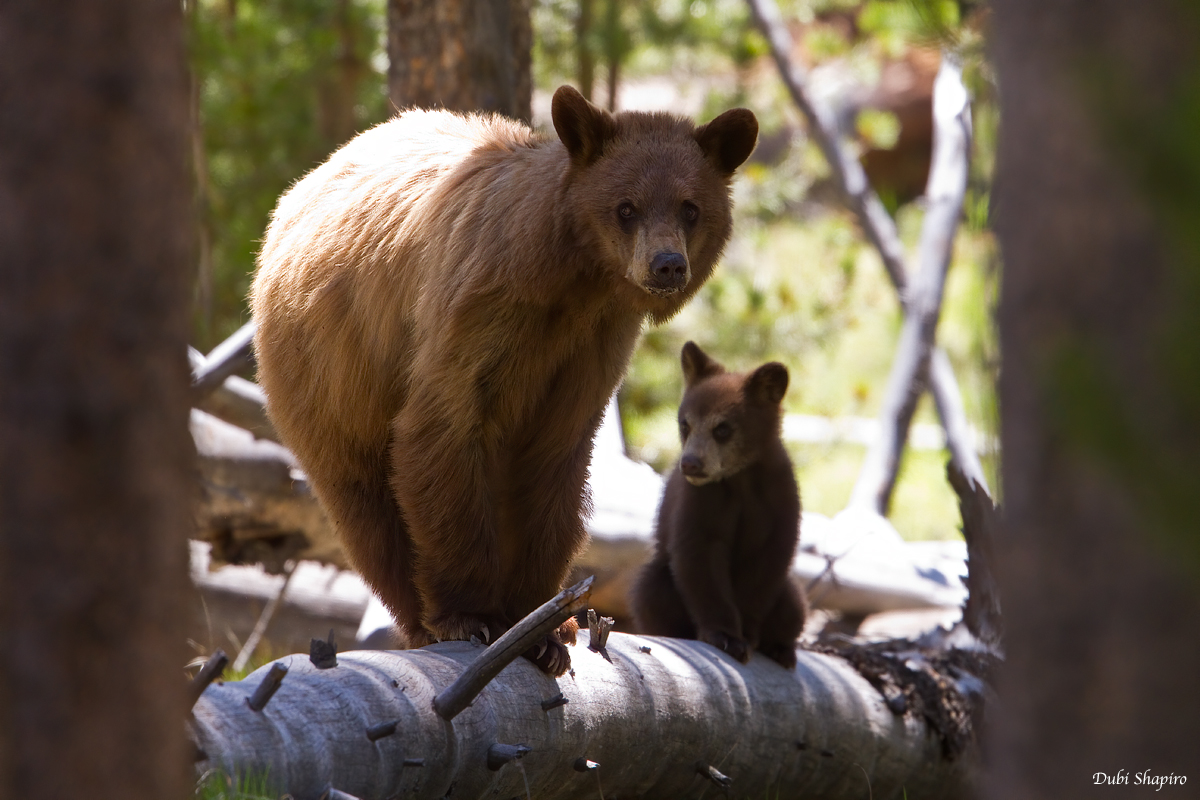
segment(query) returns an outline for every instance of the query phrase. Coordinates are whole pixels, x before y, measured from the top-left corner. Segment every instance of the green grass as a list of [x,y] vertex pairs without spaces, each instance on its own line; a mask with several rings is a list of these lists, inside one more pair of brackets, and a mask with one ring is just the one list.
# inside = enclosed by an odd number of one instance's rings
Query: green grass
[[280,795],[273,791],[267,774],[231,776],[220,770],[212,770],[199,779],[192,800],[275,800]]

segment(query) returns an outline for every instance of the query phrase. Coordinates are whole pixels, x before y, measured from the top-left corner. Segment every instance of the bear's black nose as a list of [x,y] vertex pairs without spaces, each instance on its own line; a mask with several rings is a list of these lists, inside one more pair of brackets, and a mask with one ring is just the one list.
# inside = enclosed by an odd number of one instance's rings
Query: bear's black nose
[[687,279],[688,264],[686,259],[682,254],[675,252],[663,252],[658,254],[653,258],[650,268],[651,275],[656,284],[661,288],[668,289],[678,289],[686,285]]
[[705,475],[704,463],[702,459],[697,456],[691,454],[687,454],[682,457],[680,461],[680,470],[685,476],[696,477],[701,477]]

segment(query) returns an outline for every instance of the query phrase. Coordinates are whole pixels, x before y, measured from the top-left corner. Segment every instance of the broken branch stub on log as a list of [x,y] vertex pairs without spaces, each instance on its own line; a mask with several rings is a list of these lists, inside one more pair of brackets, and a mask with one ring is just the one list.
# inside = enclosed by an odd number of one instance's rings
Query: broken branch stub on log
[[1002,639],[1003,627],[1000,598],[993,568],[995,562],[993,554],[1000,526],[1000,513],[985,488],[968,478],[953,462],[947,465],[948,480],[958,496],[963,525],[962,530],[968,552],[966,581],[968,593],[963,613],[963,621],[970,633],[990,648],[998,648]]
[[448,721],[458,715],[500,671],[586,605],[594,577],[589,577],[563,591],[528,615],[502,635],[477,658],[450,687],[441,692],[434,698],[433,707],[438,715]]
[[[269,705],[255,713],[245,703],[268,672],[265,667],[242,681],[210,687],[196,706],[191,734],[207,758],[201,769],[220,767],[230,774],[266,774],[274,792],[288,792],[297,800],[315,800],[330,786],[357,797],[460,798],[525,797],[526,778],[531,796],[544,800],[597,797],[597,776],[604,796],[663,798],[713,796],[715,775],[729,779],[732,797],[817,796],[830,799],[866,797],[868,779],[875,798],[958,798],[967,790],[975,761],[974,750],[950,760],[921,716],[891,712],[881,694],[843,659],[800,650],[795,671],[756,654],[744,665],[702,642],[611,633],[606,644],[608,659],[588,649],[587,631],[580,631],[580,644],[571,648],[573,671],[554,679],[523,657],[512,662],[451,722],[434,712],[432,699],[461,676],[487,649],[467,642],[446,642],[411,651],[362,651],[340,654],[338,667],[318,671],[303,655],[289,657],[291,669]],[[518,760],[489,769],[489,755],[497,744],[527,749]],[[366,731],[394,720],[395,731],[372,742]],[[543,707],[542,700],[560,693],[570,702]]]

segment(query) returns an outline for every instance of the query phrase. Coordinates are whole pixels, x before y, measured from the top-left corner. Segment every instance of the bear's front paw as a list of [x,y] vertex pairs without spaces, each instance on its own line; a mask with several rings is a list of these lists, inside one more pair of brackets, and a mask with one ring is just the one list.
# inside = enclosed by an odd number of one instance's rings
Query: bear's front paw
[[445,613],[429,621],[426,626],[432,636],[439,641],[467,641],[473,638],[484,644],[491,644],[510,627],[497,617],[490,615],[480,615]]
[[777,662],[786,669],[791,670],[795,668],[797,661],[795,646],[795,642],[789,643],[775,642],[777,643],[767,643],[760,646],[759,651],[769,658]]
[[571,661],[569,652],[566,646],[559,638],[559,633],[556,631],[551,633],[524,653],[524,656],[544,671],[552,676],[557,677],[563,675],[570,667]]
[[749,649],[746,640],[718,631],[705,631],[700,634],[701,640],[727,653],[737,660],[743,663],[747,662],[749,658]]

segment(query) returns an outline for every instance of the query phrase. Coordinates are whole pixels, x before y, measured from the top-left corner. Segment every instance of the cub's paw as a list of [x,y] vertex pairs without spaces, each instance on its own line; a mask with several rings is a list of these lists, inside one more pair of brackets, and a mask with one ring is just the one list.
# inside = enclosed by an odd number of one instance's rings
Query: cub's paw
[[778,663],[786,669],[791,670],[795,668],[797,661],[795,643],[773,642],[775,643],[764,643],[759,648],[759,652]]
[[492,615],[481,615],[446,613],[429,620],[425,627],[437,641],[468,641],[473,638],[484,644],[491,644],[510,627],[500,619]]
[[737,660],[743,663],[747,662],[749,658],[749,647],[744,639],[734,637],[719,631],[702,631],[699,639],[727,653]]
[[528,659],[545,672],[555,677],[563,675],[570,667],[571,661],[569,652],[565,644],[560,639],[558,630],[549,634],[522,655]]

